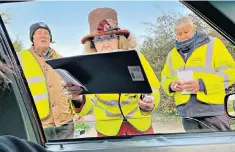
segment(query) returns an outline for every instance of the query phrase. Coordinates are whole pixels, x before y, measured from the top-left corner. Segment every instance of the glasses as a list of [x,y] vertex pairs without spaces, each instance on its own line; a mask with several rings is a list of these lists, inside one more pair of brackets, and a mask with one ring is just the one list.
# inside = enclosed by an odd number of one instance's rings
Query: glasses
[[111,35],[106,35],[95,37],[94,37],[92,41],[95,42],[102,42],[106,40],[108,40],[117,39],[118,37],[118,35],[113,34]]

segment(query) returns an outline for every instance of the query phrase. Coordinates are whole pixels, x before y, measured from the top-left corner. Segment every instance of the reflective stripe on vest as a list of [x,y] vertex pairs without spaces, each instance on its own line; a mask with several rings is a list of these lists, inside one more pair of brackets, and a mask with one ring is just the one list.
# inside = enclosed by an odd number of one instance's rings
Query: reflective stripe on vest
[[[110,106],[118,106],[118,102],[120,101],[116,100],[110,100],[106,101],[108,100],[103,100],[97,96],[95,97],[99,100],[98,101],[105,105]],[[132,96],[130,97],[129,97],[127,101],[123,101],[120,103],[121,107],[122,107],[127,104],[131,103],[132,100],[134,100],[132,99],[136,97]],[[91,100],[94,101],[94,100],[95,99]]]
[[[118,106],[118,102],[120,101],[116,100],[110,100],[108,101],[100,99],[98,96],[96,96],[97,100],[96,102],[96,99],[92,98],[92,100],[95,105],[96,106],[102,109],[106,115],[106,116],[111,117],[122,117],[122,114],[120,113],[116,114],[112,113],[101,107],[97,105],[97,102],[101,102],[103,104],[107,106]],[[131,101],[136,97],[134,96],[130,96],[128,99],[128,101],[123,101],[120,103],[121,107],[121,108],[125,106],[127,104],[131,103]],[[137,113],[138,107],[137,105],[135,108],[126,115],[124,116],[127,118],[131,118],[135,113],[136,111]]]
[[17,54],[24,72],[26,78],[31,92],[40,118],[43,119],[47,118],[49,116],[50,112],[50,106],[49,101],[48,92],[46,84],[46,80],[44,76],[44,74],[37,60],[29,50],[25,50],[18,53]]
[[37,94],[39,95],[34,95],[33,97],[35,102],[46,99],[48,98],[47,94]]
[[42,76],[37,76],[39,77],[35,77],[27,78],[27,82],[30,83],[35,83],[45,81],[45,78]]
[[[207,49],[206,54],[205,66],[204,67],[198,66],[183,66],[179,68],[174,71],[173,70],[172,60],[169,52],[169,57],[168,62],[169,66],[172,76],[175,76],[177,73],[177,71],[191,70],[196,72],[200,72],[214,74],[218,75],[224,78],[224,86],[226,89],[229,85],[228,83],[230,79],[229,79],[228,75],[220,71],[225,70],[229,67],[223,66],[221,66],[217,71],[213,68],[211,67],[213,51],[214,41],[215,38],[214,37],[210,37],[210,41],[211,40],[207,45]],[[165,77],[163,77],[163,80],[167,78]]]
[[[126,115],[125,114],[125,118],[130,118],[137,112],[138,108],[138,106],[135,107],[137,108],[135,108]],[[111,117],[122,117],[122,114],[121,113],[117,114],[114,114],[105,110],[105,112],[106,116]]]

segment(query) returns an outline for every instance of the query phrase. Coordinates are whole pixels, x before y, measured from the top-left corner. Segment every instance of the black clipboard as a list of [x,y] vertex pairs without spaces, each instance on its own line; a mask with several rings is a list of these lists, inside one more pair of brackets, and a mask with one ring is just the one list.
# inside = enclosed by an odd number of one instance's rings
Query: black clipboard
[[[54,69],[58,72],[58,70],[63,70],[70,76],[80,84],[84,89],[82,94],[108,94],[119,93],[117,94],[124,93],[153,93],[143,68],[137,51],[135,50],[129,50],[127,51],[117,51],[97,53],[76,56],[70,57],[66,57],[58,59],[49,60],[45,61]],[[62,78],[64,77],[59,73]]]

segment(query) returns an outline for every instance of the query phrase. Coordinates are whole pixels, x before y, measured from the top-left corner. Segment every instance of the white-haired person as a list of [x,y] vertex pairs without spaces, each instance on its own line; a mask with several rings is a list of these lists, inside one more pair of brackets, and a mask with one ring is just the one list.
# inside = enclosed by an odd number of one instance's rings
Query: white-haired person
[[[175,41],[174,47],[169,53],[164,66],[161,76],[161,84],[165,92],[170,96],[174,97],[174,101],[177,107],[179,114],[182,118],[183,125],[186,132],[217,131],[226,131],[230,130],[229,119],[225,116],[224,107],[225,88],[226,88],[235,82],[235,63],[233,58],[230,54],[221,40],[215,37],[209,37],[207,34],[197,31],[192,20],[188,17],[181,17],[176,22],[174,26],[176,40]],[[181,73],[179,72],[192,73],[193,77],[191,80],[185,81],[176,73]],[[188,94],[183,92],[189,92]]]

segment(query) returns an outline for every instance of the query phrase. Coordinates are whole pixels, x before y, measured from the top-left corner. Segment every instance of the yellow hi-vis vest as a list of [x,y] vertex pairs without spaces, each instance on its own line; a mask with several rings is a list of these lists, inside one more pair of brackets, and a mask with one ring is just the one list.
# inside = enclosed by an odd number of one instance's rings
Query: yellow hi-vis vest
[[[81,111],[78,115],[81,116],[87,115],[89,113],[94,112],[95,119],[96,125],[96,130],[104,135],[109,136],[113,136],[117,135],[119,131],[123,121],[123,115],[124,115],[128,122],[135,128],[141,132],[147,131],[151,127],[152,121],[151,115],[152,111],[150,112],[145,112],[141,111],[139,106],[137,102],[140,98],[140,94],[121,94],[121,96],[118,94],[100,94],[96,95],[86,95],[86,101]],[[155,98],[155,106],[153,112],[158,105],[160,100],[160,91],[159,93],[160,84],[152,68],[148,62],[143,55],[139,52],[140,59],[144,69],[149,82],[152,88],[153,92],[151,95]],[[122,116],[121,110],[123,114]]]
[[31,92],[37,109],[40,119],[44,119],[48,117],[50,114],[50,105],[49,100],[48,91],[44,74],[37,60],[29,50],[24,50],[19,52],[18,57],[20,61],[26,78]]
[[182,57],[179,52],[175,48],[169,53],[161,75],[161,84],[164,90],[168,95],[173,96],[175,101],[176,105],[184,104],[189,101],[190,95],[181,94],[181,92],[169,92],[170,85],[174,80],[178,80],[177,71],[192,70],[193,72],[193,76],[195,80],[202,79],[205,85],[206,91],[198,91],[196,95],[197,99],[202,102],[209,104],[224,104],[225,88],[226,88],[235,82],[235,64],[234,60],[220,39],[214,37],[210,37],[210,42],[194,50],[190,57],[188,59],[186,63],[184,61]]

